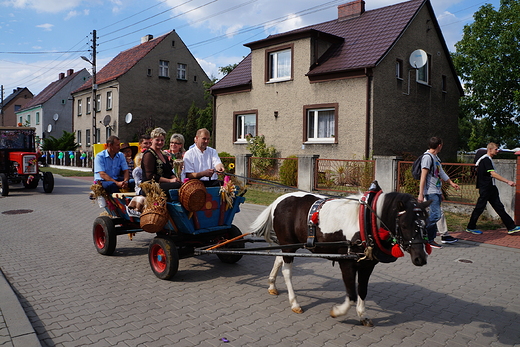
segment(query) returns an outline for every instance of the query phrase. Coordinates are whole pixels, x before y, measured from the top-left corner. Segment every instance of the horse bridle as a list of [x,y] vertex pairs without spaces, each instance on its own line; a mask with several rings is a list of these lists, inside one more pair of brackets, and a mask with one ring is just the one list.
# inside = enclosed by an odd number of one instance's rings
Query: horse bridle
[[425,221],[421,218],[420,213],[424,211],[414,203],[413,213],[414,212],[416,216],[414,220],[415,227],[414,228],[414,233],[411,240],[407,242],[405,242],[399,220],[407,212],[406,210],[398,212],[396,219],[396,226],[395,230],[396,234],[395,237],[397,242],[405,251],[409,251],[410,247],[415,244],[422,244],[426,243],[427,237],[426,225]]

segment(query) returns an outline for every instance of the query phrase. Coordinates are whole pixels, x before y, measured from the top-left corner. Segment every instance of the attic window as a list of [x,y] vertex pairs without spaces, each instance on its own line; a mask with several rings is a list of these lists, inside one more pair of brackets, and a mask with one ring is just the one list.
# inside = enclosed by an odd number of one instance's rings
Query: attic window
[[187,78],[187,66],[186,64],[178,63],[177,66],[177,79],[182,80],[186,80]]
[[293,49],[292,45],[271,50],[266,50],[266,82],[273,82],[286,81],[292,79],[292,53]]
[[150,77],[152,76],[152,69],[147,69],[147,76]]
[[172,47],[175,47],[175,40],[172,40]]
[[420,83],[429,85],[430,81],[431,69],[431,63],[430,65],[431,60],[431,56],[429,53],[427,56],[427,61],[425,65],[417,70],[416,75],[416,81]]
[[168,61],[160,60],[159,63],[159,77],[169,77],[169,63]]

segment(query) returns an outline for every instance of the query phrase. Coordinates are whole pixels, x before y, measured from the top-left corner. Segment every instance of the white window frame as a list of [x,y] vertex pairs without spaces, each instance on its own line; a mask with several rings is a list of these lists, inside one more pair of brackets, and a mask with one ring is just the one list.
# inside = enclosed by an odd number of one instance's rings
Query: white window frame
[[77,130],[76,139],[77,143],[81,146],[82,142],[81,144],[81,130]]
[[80,116],[82,115],[82,99],[78,99],[77,104],[77,115]]
[[431,66],[430,65],[431,60],[431,56],[429,53],[427,56],[427,60],[424,66],[420,68],[416,69],[416,82],[419,83],[429,85],[430,83]]
[[[336,136],[335,132],[337,119],[336,114],[336,108],[332,107],[325,107],[321,108],[308,108],[306,111],[306,143],[336,143]],[[333,120],[333,124],[329,125],[329,129],[325,131],[330,133],[330,136],[326,137],[319,137],[320,127],[320,123],[319,121],[321,112],[332,112]],[[311,128],[311,122],[313,123]],[[313,118],[311,121],[311,117]]]
[[[271,52],[268,53],[268,82],[277,82],[290,80],[292,77],[292,48],[288,48],[280,50]],[[289,56],[284,58],[286,59],[281,59],[286,53]],[[288,66],[287,64],[281,65],[286,61],[288,61]]]
[[169,62],[164,60],[159,60],[159,71],[158,76],[161,77],[169,77]]
[[40,124],[40,112],[36,112],[35,117],[35,124],[38,125]]
[[31,123],[31,116],[32,115],[28,114],[26,116],[26,125],[27,123],[30,127]]
[[[247,143],[246,135],[251,133],[252,136],[256,136],[257,130],[257,113],[241,113],[239,114],[235,114],[235,132],[236,136],[235,141],[237,143]],[[247,119],[254,121],[254,128],[252,133],[250,128],[246,127]]]
[[404,67],[403,60],[399,59],[396,59],[395,70],[395,74],[397,79],[401,79],[402,81],[403,77]]
[[91,97],[87,97],[86,100],[86,114],[90,114],[91,112]]
[[95,108],[96,112],[100,112],[101,110],[101,104],[102,100],[101,98],[101,94],[97,94],[96,97],[96,102],[95,106],[96,106]]
[[107,98],[106,105],[106,110],[111,110],[112,108],[112,91],[107,91],[106,98]]
[[178,63],[177,66],[177,79],[183,80],[187,80],[187,64]]
[[91,145],[91,133],[90,129],[86,129],[86,139],[85,137],[86,143],[86,147],[90,147]]

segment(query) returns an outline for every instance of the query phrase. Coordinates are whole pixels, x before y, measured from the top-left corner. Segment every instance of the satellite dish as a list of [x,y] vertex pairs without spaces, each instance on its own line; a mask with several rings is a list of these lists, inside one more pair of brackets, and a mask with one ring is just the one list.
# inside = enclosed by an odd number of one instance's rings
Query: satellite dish
[[52,124],[48,124],[47,131],[48,132],[50,133],[52,130]]
[[131,123],[132,119],[132,117],[133,117],[131,113],[127,113],[125,117],[125,121],[127,124]]
[[53,120],[56,121],[59,119],[59,116],[56,112],[53,116]]
[[418,69],[424,66],[427,62],[427,54],[424,50],[418,49],[411,53],[409,60],[411,66],[414,68]]
[[106,115],[103,120],[103,122],[102,122],[104,126],[108,126],[110,123],[111,119],[110,115]]

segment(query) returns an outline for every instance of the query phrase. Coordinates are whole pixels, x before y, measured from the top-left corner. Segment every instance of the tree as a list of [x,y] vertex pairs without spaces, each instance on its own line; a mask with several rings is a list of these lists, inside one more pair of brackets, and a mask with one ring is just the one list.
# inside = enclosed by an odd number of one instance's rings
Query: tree
[[520,140],[520,68],[520,0],[501,0],[500,8],[496,11],[491,4],[484,4],[474,15],[474,22],[464,27],[462,40],[455,45],[456,51],[452,56],[455,67],[464,85],[465,95],[460,102],[460,113],[459,120],[461,143],[470,150],[485,146],[490,140],[504,145],[509,148],[518,147]]
[[63,135],[58,139],[52,136],[49,137],[44,140],[42,148],[45,151],[75,151],[79,144],[75,142],[75,134],[72,132],[63,131]]
[[238,64],[236,63],[234,64],[230,64],[226,66],[217,68],[219,69],[217,70],[222,73],[224,76],[230,73]]

